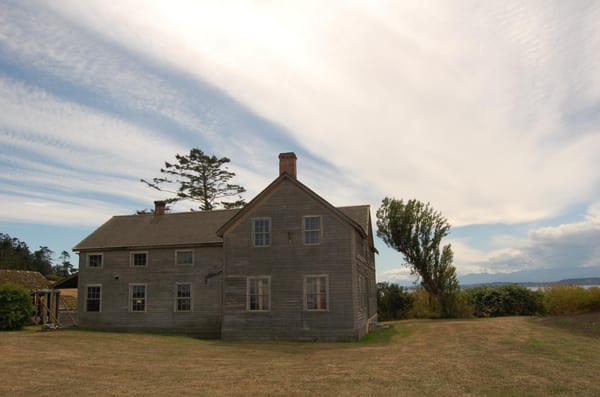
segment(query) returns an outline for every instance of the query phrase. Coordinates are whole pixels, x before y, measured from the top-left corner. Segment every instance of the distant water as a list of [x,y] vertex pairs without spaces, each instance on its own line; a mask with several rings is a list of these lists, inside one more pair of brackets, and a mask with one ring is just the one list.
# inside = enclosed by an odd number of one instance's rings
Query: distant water
[[[532,291],[536,291],[554,285],[569,285],[567,284],[551,284],[553,285],[543,286],[526,286],[526,288]],[[596,288],[600,288],[600,285],[575,285],[578,287],[585,288],[583,289]]]

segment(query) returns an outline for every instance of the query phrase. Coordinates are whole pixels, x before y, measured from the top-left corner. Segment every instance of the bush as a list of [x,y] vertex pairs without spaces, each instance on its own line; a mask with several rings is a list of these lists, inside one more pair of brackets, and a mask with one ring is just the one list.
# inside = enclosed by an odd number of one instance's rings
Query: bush
[[414,318],[440,318],[440,307],[425,289],[421,288],[417,288],[412,292],[413,300],[413,304],[411,309],[409,313],[409,317]]
[[33,306],[30,294],[23,286],[16,284],[6,283],[0,285],[0,331],[19,330],[31,321]]
[[412,306],[414,300],[411,294],[403,288],[395,284],[385,282],[377,284],[377,301],[378,319],[381,321],[397,320],[407,318],[408,313]]
[[473,317],[475,311],[474,307],[469,300],[465,290],[458,290],[451,294],[446,297],[449,301],[446,305],[450,311],[445,315],[450,318],[469,318]]
[[553,285],[544,289],[544,297],[543,301],[545,309],[548,314],[558,315],[575,314],[579,314],[596,311],[600,311],[600,288],[597,287],[586,289],[582,287],[571,285]]
[[600,288],[598,287],[593,287],[588,289],[587,288],[587,293],[589,296],[589,310],[592,312],[600,312]]
[[531,315],[543,312],[542,297],[542,292],[532,291],[524,287],[516,285],[506,285],[497,287],[482,287],[472,288],[465,291],[467,301],[474,306],[474,315],[478,317],[492,317],[516,315]]

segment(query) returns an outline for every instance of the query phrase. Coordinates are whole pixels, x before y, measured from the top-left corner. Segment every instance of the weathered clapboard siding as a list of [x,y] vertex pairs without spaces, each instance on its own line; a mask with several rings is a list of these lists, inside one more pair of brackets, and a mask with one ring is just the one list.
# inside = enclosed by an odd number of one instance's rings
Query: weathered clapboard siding
[[[103,252],[93,251],[103,255],[103,266],[99,268],[88,268],[86,261],[87,251],[80,252],[78,320],[80,326],[99,329],[164,331],[190,334],[206,337],[220,337],[220,310],[221,280],[220,275],[207,278],[218,273],[222,267],[222,247],[195,247],[194,252],[194,265],[175,265],[175,248],[122,250],[112,250]],[[175,312],[176,283],[190,283],[192,287],[192,312]],[[129,284],[146,284],[146,312],[130,312]],[[89,284],[102,286],[101,312],[85,312],[87,287]],[[130,255],[131,251],[144,251],[148,253],[148,263],[146,267],[130,267]]]
[[[232,338],[353,339],[357,337],[354,313],[353,263],[352,246],[354,229],[337,215],[294,184],[284,180],[281,185],[266,197],[235,226],[224,235],[225,259],[224,276],[224,290],[222,338]],[[326,275],[328,279],[329,294],[328,311],[304,311],[304,277],[308,275]],[[247,288],[246,279],[250,276],[270,276],[271,307],[268,312],[247,311]],[[303,215],[321,215],[322,238],[320,245],[305,245],[303,239]],[[266,217],[271,218],[271,245],[267,247],[253,247],[252,236],[252,219]]]
[[[269,339],[358,339],[368,332],[369,323],[376,319],[376,298],[373,236],[369,206],[357,206],[336,208],[296,179],[296,156],[292,153],[281,153],[280,158],[280,175],[242,209],[206,211],[172,214],[165,214],[165,202],[157,202],[154,214],[113,217],[73,248],[80,253],[79,294],[79,324],[84,327],[117,330],[135,330],[186,333],[206,337]],[[304,299],[305,280],[306,276],[324,276],[328,286],[327,309],[316,311],[306,310]],[[250,277],[266,277],[269,281],[269,309],[264,311],[249,310],[248,287]],[[252,226],[254,217],[270,219],[271,241],[269,247],[253,247]],[[320,244],[304,245],[303,216],[321,216],[321,233]],[[193,311],[189,312],[175,312],[177,282],[192,284]],[[144,284],[146,288],[146,312],[130,311],[130,284]],[[101,312],[86,312],[86,294],[88,285],[100,285],[102,289]],[[194,248],[194,266],[175,265],[175,250]],[[148,267],[131,267],[130,260],[131,251],[145,251],[148,255]],[[103,267],[88,268],[86,258],[88,253],[103,254]],[[253,285],[264,290],[263,280]]]

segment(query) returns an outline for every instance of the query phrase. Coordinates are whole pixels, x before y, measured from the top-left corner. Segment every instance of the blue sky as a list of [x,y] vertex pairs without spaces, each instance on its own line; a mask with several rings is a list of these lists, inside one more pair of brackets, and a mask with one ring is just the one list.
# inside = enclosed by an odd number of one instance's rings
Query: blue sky
[[[459,275],[526,271],[566,278],[584,275],[600,276],[600,29],[600,4],[593,1],[457,2],[321,2],[71,1],[49,2],[1,0],[0,5],[0,201],[0,231],[27,242],[33,250],[45,244],[57,253],[70,248],[113,215],[132,213],[165,196],[142,185],[138,179],[155,177],[165,161],[194,147],[232,159],[231,168],[251,199],[277,176],[277,153],[293,150],[298,156],[298,178],[335,205],[371,204],[373,217],[384,196],[428,201],[453,224],[450,238]],[[378,241],[378,279],[410,283],[411,277],[400,256]],[[192,205],[183,202],[174,209],[183,212]]]

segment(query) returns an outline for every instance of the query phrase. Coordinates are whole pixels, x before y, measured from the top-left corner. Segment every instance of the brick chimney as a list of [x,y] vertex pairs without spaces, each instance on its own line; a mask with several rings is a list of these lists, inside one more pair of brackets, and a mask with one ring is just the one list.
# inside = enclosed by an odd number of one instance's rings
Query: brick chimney
[[154,215],[164,215],[165,213],[166,205],[166,201],[159,200],[161,201],[154,201],[155,207]]
[[289,152],[285,153],[279,153],[279,170],[281,176],[285,171],[290,176],[295,179],[297,178],[296,166],[296,162],[297,158],[294,152]]

